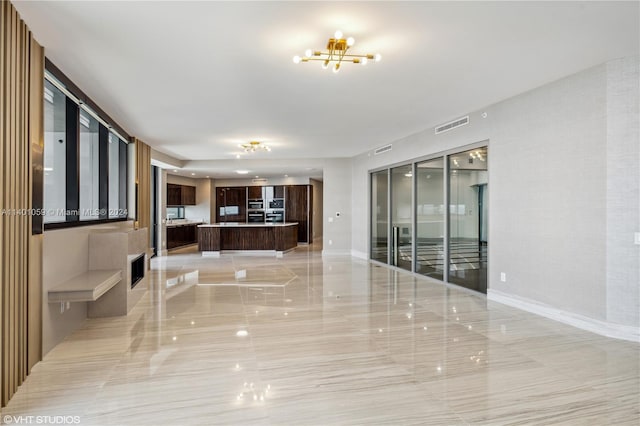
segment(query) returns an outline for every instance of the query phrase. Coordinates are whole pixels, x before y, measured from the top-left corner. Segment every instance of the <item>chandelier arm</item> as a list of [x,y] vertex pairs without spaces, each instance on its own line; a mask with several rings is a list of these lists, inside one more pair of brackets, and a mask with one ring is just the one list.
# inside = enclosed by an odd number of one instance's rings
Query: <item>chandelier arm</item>
[[[332,55],[328,52],[324,53],[319,54],[321,55],[317,55],[314,57],[305,58],[303,59],[312,60],[323,60],[330,59],[331,61],[331,57]],[[365,58],[369,58],[375,55],[371,54],[344,54],[343,57],[350,57]],[[332,59],[335,60],[337,59]]]

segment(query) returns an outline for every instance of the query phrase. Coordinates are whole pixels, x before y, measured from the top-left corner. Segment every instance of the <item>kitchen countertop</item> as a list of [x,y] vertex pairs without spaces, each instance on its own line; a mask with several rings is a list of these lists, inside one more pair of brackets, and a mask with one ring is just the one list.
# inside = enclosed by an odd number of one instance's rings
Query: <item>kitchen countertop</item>
[[197,226],[200,227],[253,227],[251,228],[260,227],[285,227],[299,224],[297,222],[277,223],[245,223],[233,222],[229,222],[225,223],[203,224]]
[[176,220],[171,222],[167,221],[166,224],[167,228],[171,228],[183,226],[195,225],[199,225],[203,223],[202,221],[181,220]]

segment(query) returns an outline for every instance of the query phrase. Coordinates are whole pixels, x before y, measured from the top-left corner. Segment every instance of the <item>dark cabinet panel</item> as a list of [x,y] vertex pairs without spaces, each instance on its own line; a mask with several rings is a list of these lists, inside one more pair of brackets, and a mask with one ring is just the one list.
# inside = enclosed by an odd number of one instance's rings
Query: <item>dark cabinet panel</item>
[[312,222],[310,217],[311,213],[311,191],[309,185],[292,185],[286,187],[285,216],[287,222],[298,222],[298,242],[310,243],[312,233],[310,228]]
[[171,249],[187,245],[194,244],[197,242],[197,225],[181,225],[183,226],[167,227],[167,249]]
[[248,189],[248,198],[251,199],[262,199],[263,197],[263,187],[261,186],[249,186]]
[[283,186],[274,186],[274,198],[285,198],[285,187]]
[[[216,188],[216,203],[217,207],[216,216],[216,222],[246,222],[247,187],[229,187],[225,188]],[[224,210],[224,214],[220,213]]]
[[174,184],[167,184],[167,206],[173,206],[182,205],[181,192],[181,186]]
[[173,206],[196,205],[196,187],[176,184],[167,183],[167,206]]
[[182,186],[182,192],[181,196],[182,200],[182,205],[196,205],[196,187],[190,186]]

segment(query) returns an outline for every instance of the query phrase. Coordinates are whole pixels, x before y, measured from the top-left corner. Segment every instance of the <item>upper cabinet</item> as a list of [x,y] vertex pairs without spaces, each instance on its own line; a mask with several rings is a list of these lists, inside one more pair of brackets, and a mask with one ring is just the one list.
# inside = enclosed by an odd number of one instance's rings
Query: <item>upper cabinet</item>
[[246,222],[246,214],[247,196],[248,194],[247,187],[224,187],[226,188],[216,187],[216,203],[217,207],[216,216],[216,222]]
[[196,187],[190,186],[167,183],[167,206],[175,206],[196,205]]
[[248,199],[253,200],[263,199],[263,187],[261,186],[249,186],[248,188],[247,186],[248,194]]
[[181,186],[179,185],[167,183],[167,205],[172,206],[181,205]]
[[182,185],[182,191],[181,195],[182,205],[196,205],[196,187],[190,186],[186,186]]

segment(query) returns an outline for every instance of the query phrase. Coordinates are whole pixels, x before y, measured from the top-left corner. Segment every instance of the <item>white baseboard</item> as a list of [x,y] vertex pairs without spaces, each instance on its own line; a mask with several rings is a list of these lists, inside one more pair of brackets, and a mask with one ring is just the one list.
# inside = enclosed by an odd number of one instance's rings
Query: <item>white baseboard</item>
[[351,256],[357,258],[365,260],[368,260],[368,256],[367,253],[351,249]]
[[322,256],[351,256],[351,251],[343,250],[322,250]]
[[523,310],[588,331],[608,337],[635,342],[640,342],[640,328],[629,326],[610,323],[552,307],[530,299],[512,295],[496,290],[488,289],[487,295],[487,299],[496,302]]

